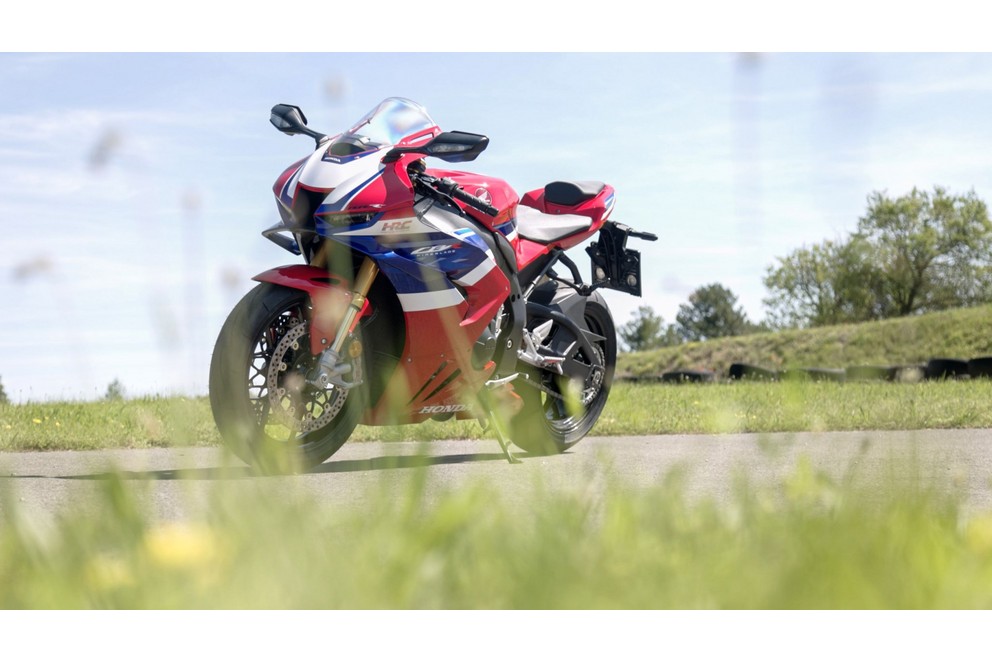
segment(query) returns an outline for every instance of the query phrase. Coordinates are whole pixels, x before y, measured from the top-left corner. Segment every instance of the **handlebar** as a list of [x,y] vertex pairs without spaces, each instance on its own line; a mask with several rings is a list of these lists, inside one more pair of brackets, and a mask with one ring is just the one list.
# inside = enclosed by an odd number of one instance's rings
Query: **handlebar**
[[499,214],[499,209],[489,204],[483,200],[466,192],[456,182],[449,178],[440,179],[423,173],[415,175],[416,179],[443,194],[460,201],[490,216],[495,217]]
[[467,204],[492,217],[496,217],[499,213],[498,209],[487,203],[482,199],[467,193],[461,188],[456,186],[451,194],[453,198],[457,199]]

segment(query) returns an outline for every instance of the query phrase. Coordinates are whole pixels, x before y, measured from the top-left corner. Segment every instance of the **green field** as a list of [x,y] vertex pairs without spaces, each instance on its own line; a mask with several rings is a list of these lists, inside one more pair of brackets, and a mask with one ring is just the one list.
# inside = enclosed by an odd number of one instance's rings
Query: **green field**
[[[632,435],[880,429],[969,428],[992,427],[992,380],[905,383],[870,382],[862,383],[736,383],[675,385],[616,383],[593,435]],[[206,399],[151,398],[128,401],[24,404],[0,406],[0,451],[31,450],[74,450],[219,444],[219,439]],[[488,437],[489,433],[474,421],[430,422],[424,424],[389,427],[359,427],[349,442],[376,440],[423,440]]]

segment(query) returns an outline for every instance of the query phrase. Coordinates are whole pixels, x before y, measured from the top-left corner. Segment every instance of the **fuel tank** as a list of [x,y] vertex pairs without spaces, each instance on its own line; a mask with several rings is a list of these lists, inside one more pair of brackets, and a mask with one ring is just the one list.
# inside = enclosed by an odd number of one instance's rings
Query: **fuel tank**
[[466,205],[465,210],[476,220],[490,228],[502,232],[513,245],[517,238],[516,213],[519,197],[512,187],[504,180],[476,173],[439,169],[428,169],[428,173],[437,177],[452,179],[468,193],[482,199],[501,211],[495,218]]

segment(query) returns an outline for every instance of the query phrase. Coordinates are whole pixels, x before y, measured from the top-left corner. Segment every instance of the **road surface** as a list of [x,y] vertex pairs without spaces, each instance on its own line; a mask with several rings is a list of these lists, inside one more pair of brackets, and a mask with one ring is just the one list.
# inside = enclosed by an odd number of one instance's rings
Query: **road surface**
[[549,457],[522,456],[522,464],[510,465],[503,457],[495,440],[349,443],[320,467],[302,475],[259,477],[215,447],[81,452],[0,453],[0,490],[12,495],[19,511],[50,518],[70,505],[81,505],[115,471],[130,482],[149,487],[146,497],[154,515],[166,518],[187,517],[213,485],[225,484],[246,488],[256,484],[301,486],[335,507],[361,504],[371,489],[401,482],[415,470],[426,469],[429,493],[455,488],[469,480],[486,480],[510,500],[528,498],[537,483],[555,490],[578,490],[593,496],[613,480],[639,487],[655,485],[673,470],[684,471],[689,496],[725,500],[732,496],[736,479],[744,474],[756,485],[773,485],[794,472],[800,461],[809,461],[814,469],[836,479],[852,473],[864,484],[923,479],[945,489],[959,490],[966,511],[992,511],[992,430],[932,430],[909,432],[853,432],[653,436],[639,437],[588,437],[564,455]]

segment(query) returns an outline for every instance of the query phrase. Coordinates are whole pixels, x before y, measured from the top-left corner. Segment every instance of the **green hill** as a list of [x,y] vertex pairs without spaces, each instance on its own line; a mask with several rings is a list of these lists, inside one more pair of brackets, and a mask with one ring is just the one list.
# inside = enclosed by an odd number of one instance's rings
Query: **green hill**
[[932,357],[966,359],[992,355],[992,304],[917,316],[874,322],[833,326],[813,329],[780,331],[691,343],[645,352],[621,354],[618,359],[617,375],[638,376],[656,375],[672,370],[711,370],[725,378],[732,363],[744,363],[775,369],[810,367],[837,368],[870,365],[908,365],[924,363]]

